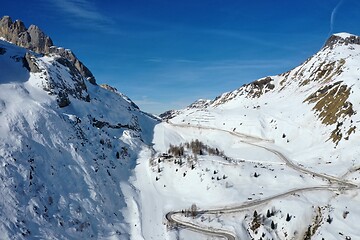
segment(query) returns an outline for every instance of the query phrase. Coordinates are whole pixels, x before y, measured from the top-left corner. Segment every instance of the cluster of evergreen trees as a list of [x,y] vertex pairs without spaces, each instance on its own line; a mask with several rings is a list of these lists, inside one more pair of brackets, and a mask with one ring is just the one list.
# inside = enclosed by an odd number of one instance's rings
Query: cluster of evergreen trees
[[212,155],[223,156],[223,152],[219,151],[217,148],[213,148],[203,143],[197,139],[190,142],[186,142],[185,145],[181,144],[178,146],[170,145],[168,152],[170,154],[174,156],[179,157],[184,156],[185,152],[185,150],[191,150],[191,151],[194,156],[207,154]]

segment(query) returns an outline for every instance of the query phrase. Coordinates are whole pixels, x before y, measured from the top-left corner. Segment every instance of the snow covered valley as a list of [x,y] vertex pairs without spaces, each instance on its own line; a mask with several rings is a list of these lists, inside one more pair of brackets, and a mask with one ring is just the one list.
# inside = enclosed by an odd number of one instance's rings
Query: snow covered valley
[[[357,196],[358,188],[356,184],[337,176],[328,175],[323,172],[315,173],[288,159],[273,142],[243,135],[236,132],[220,129],[188,125],[161,123],[155,127],[154,148],[156,152],[148,150],[143,151],[135,169],[136,175],[131,180],[136,188],[141,189],[135,205],[137,214],[130,217],[134,223],[142,222],[140,226],[132,226],[136,239],[209,239],[225,237],[229,239],[322,239],[357,238],[357,225],[352,223],[360,216],[356,206],[359,200]],[[193,143],[197,139],[204,147],[200,155],[187,148],[188,143]],[[180,152],[181,156],[168,154],[170,144],[184,147],[184,151]],[[207,146],[222,152],[221,154],[209,154]]]
[[332,35],[320,51],[299,66],[283,74],[263,78],[221,95],[213,100],[199,100],[185,109],[166,112],[161,116],[165,121],[154,127],[153,150],[143,151],[130,181],[138,191],[138,200],[133,200],[137,215],[129,215],[133,222],[141,222],[141,226],[132,226],[135,239],[324,239],[360,239],[360,231],[357,223],[360,219],[359,202],[360,163],[359,134],[360,87],[359,76],[360,47],[358,37],[347,33]]

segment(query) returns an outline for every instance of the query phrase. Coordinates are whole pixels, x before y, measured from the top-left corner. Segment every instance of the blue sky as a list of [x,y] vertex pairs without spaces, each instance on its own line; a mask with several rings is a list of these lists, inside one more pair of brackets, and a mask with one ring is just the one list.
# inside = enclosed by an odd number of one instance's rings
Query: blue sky
[[145,111],[153,113],[160,113],[166,110],[182,108],[199,98],[211,99],[224,92],[233,90],[244,84],[265,76],[278,74],[291,69],[298,65],[319,50],[331,33],[346,32],[360,35],[360,0],[304,0],[300,1],[278,0],[259,0],[255,1],[229,0],[130,0],[126,1],[94,0],[36,0],[30,1],[19,0],[2,2],[1,15],[10,15],[13,20],[20,19],[27,25],[36,24],[52,38],[55,45],[72,49],[75,53],[91,70],[99,83],[108,83],[127,95]]

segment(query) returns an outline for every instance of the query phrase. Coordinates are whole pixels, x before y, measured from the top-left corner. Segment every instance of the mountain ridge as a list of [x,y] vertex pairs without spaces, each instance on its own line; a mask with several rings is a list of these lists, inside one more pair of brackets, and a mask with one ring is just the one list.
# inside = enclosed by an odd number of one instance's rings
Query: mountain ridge
[[346,45],[351,44],[355,44],[360,45],[360,36],[355,35],[350,33],[342,32],[340,33],[335,33],[331,36],[328,39],[323,47],[328,47],[332,48],[334,45],[338,44],[342,44]]
[[[360,110],[356,103],[356,109],[354,109],[354,102],[348,100],[353,96],[354,86],[358,86],[358,68],[355,69],[356,61],[360,59],[360,37],[352,34],[345,33],[333,34],[318,52],[297,67],[284,73],[274,76],[268,76],[244,85],[233,91],[225,93],[219,96],[203,105],[197,104],[190,105],[186,110],[170,111],[161,116],[165,119],[170,119],[183,112],[193,108],[202,109],[216,108],[223,105],[230,104],[231,101],[238,101],[238,105],[242,105],[245,99],[259,101],[267,95],[282,94],[281,91],[289,100],[293,94],[302,96],[302,104],[308,104],[312,106],[311,111],[325,125],[332,125],[333,129],[327,138],[331,140],[337,145],[341,140],[346,139],[357,130],[352,117]],[[339,130],[345,121],[350,123],[348,129]],[[265,103],[263,102],[259,107]]]
[[58,55],[70,61],[81,74],[83,76],[92,84],[96,84],[95,78],[91,72],[75,55],[71,50],[58,47],[53,45],[52,39],[43,32],[38,26],[34,25],[30,25],[30,27],[26,28],[24,23],[20,20],[15,20],[14,23],[9,16],[5,16],[0,19],[0,38],[3,38],[7,41],[28,49],[37,53],[43,54],[47,55],[54,54]]

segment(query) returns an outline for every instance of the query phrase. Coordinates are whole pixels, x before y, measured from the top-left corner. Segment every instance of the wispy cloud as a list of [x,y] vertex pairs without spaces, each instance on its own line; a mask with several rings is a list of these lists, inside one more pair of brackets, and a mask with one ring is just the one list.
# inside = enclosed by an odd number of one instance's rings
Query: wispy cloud
[[145,59],[145,62],[156,63],[163,63],[164,61],[164,59],[163,58],[159,58],[155,57],[156,58],[151,58]]
[[331,13],[330,22],[330,28],[329,35],[333,33],[333,31],[335,19],[336,14],[339,8],[344,1],[345,0],[340,0],[336,6],[334,8]]
[[92,1],[84,0],[51,0],[50,2],[55,6],[57,11],[64,15],[64,19],[70,23],[74,26],[81,27],[87,27],[96,28],[99,30],[107,31],[111,30],[110,26],[114,24],[113,20],[101,13],[96,6]]

